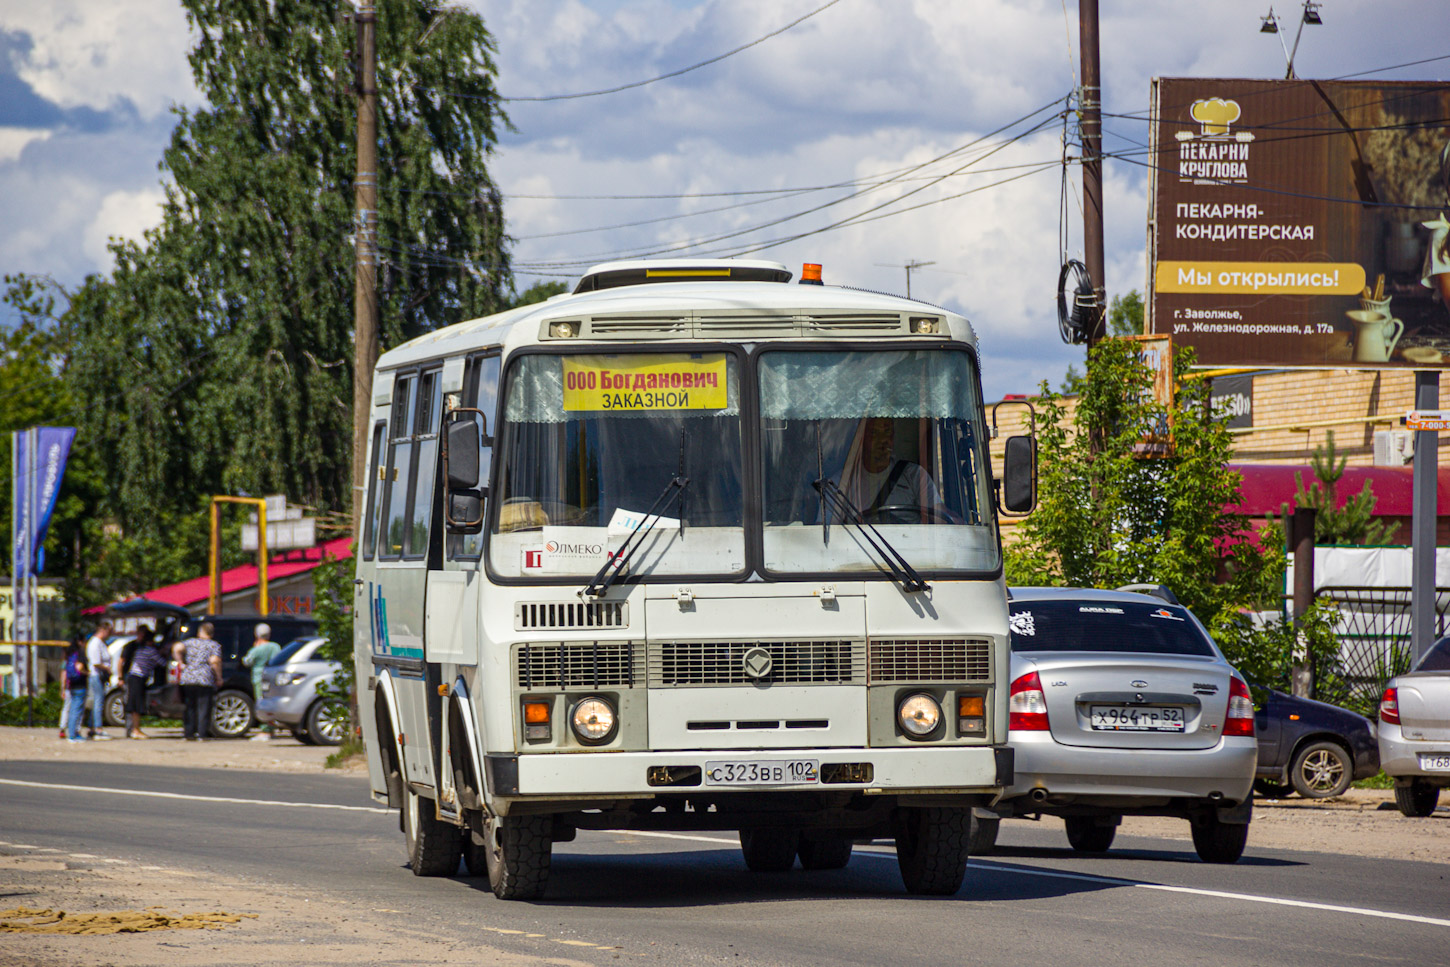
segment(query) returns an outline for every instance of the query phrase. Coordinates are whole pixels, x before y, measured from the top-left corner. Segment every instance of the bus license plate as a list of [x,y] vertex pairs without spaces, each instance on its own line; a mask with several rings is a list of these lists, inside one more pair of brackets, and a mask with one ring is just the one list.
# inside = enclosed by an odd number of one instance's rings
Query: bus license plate
[[1186,731],[1183,709],[1175,707],[1094,706],[1090,708],[1092,730],[1113,731],[1158,731],[1181,732]]
[[819,780],[819,760],[791,759],[787,760],[756,760],[752,761],[730,760],[706,761],[704,774],[707,785],[756,786],[803,784],[816,784]]

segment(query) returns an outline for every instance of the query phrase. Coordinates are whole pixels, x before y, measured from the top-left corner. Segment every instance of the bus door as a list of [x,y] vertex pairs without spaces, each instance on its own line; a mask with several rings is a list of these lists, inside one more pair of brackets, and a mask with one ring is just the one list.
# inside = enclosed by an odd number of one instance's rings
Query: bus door
[[[377,566],[378,536],[388,473],[388,432],[393,374],[384,372],[375,375],[373,409],[367,456],[367,488],[363,496],[363,524],[360,543],[355,550],[356,571],[354,587],[354,661],[358,676],[357,687],[359,724],[369,749],[379,749],[376,716],[378,659],[386,654],[381,614]],[[379,757],[371,754],[368,758],[370,787],[375,793],[386,793],[386,784]]]
[[438,434],[442,400],[439,368],[396,374],[386,444],[387,455],[376,549],[376,582],[373,605],[379,636],[374,662],[390,669],[394,682],[400,731],[404,734],[404,780],[432,784],[431,756],[413,751],[430,749],[425,654],[425,613],[431,539],[442,536],[433,525],[434,494],[438,465]]
[[[450,744],[455,738],[446,727],[446,711],[436,684],[452,686],[461,677],[470,700],[480,689],[478,666],[480,662],[482,572],[480,567],[483,539],[481,527],[476,533],[447,533],[444,502],[445,492],[441,466],[434,494],[434,527],[441,538],[441,559],[430,559],[426,580],[425,651],[428,672],[440,676],[429,694],[431,723],[445,739],[437,748],[441,800],[456,801],[456,796],[448,794],[454,785],[453,769],[441,768],[445,762],[458,761]],[[491,460],[491,442],[487,439],[494,420],[499,366],[497,351],[464,359],[449,360],[442,371],[444,394],[457,394],[457,406],[481,411],[482,416],[473,416],[485,444],[479,454],[480,488],[486,488]],[[464,714],[472,717],[482,740],[482,725],[474,714],[471,700],[464,705]],[[459,750],[467,758],[467,748]]]

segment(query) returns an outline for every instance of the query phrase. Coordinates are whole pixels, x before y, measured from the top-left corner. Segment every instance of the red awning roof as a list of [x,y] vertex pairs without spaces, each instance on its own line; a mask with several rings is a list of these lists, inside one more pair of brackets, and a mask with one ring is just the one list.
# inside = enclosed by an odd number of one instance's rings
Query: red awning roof
[[[325,542],[317,547],[285,553],[269,560],[267,579],[271,582],[314,569],[328,556],[343,559],[352,558],[351,536]],[[138,596],[161,602],[189,608],[198,602],[206,600],[209,594],[209,578],[204,575],[186,581],[146,591]],[[258,566],[252,563],[221,572],[221,592],[223,596],[257,587],[258,581]],[[85,610],[87,614],[103,612],[105,608],[98,607]]]
[[[1227,509],[1255,517],[1279,513],[1282,503],[1292,503],[1297,487],[1295,473],[1301,474],[1306,489],[1319,480],[1309,465],[1279,465],[1229,464],[1243,475],[1240,504]],[[1367,480],[1377,501],[1373,512],[1375,517],[1409,517],[1412,513],[1413,467],[1350,466],[1336,484],[1336,503],[1340,506],[1361,491]],[[1437,516],[1450,515],[1450,468],[1439,468],[1437,478]]]

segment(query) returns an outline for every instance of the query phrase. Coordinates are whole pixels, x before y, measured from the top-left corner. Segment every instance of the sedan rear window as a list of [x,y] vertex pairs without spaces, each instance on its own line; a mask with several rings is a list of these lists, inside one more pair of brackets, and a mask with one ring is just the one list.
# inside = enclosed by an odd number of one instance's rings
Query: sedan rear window
[[1212,646],[1183,608],[1126,602],[1066,601],[1020,601],[1013,603],[1010,616],[1011,646],[1015,652],[1106,652],[1203,656],[1215,656]]
[[1424,656],[1419,664],[1414,670],[1422,672],[1439,672],[1450,671],[1450,636],[1439,640]]

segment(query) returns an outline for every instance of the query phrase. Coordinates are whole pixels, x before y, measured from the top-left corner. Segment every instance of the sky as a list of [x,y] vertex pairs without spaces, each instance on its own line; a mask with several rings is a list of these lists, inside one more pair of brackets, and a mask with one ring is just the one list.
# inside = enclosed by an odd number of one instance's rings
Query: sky
[[[1055,289],[1063,254],[1083,258],[1079,170],[1070,165],[1063,209],[1063,102],[1078,82],[1077,8],[1064,0],[836,0],[775,0],[463,0],[483,16],[498,45],[499,83],[514,130],[501,136],[489,168],[503,193],[519,290],[544,277],[573,281],[588,264],[636,254],[730,255],[823,265],[826,282],[904,294],[907,262],[928,263],[910,273],[911,296],[967,315],[981,340],[984,393],[989,400],[1058,382],[1084,349],[1062,344],[1056,329]],[[177,0],[0,0],[0,273],[42,273],[66,288],[111,267],[108,238],[135,238],[159,220],[160,158],[174,122],[172,106],[200,104],[186,59],[192,38]],[[1267,0],[1100,0],[1105,152],[1129,155],[1105,161],[1106,285],[1110,296],[1144,288],[1147,170],[1131,160],[1147,140],[1146,114],[1152,77],[1283,77],[1286,58],[1276,37],[1258,32]],[[1381,68],[1450,54],[1450,9],[1437,0],[1325,0],[1321,26],[1305,27],[1294,66],[1303,78],[1447,79],[1450,58],[1389,71]],[[756,41],[750,48],[688,73],[614,94],[549,101],[521,100],[615,88],[689,67]],[[1279,3],[1291,46],[1301,7]]]

